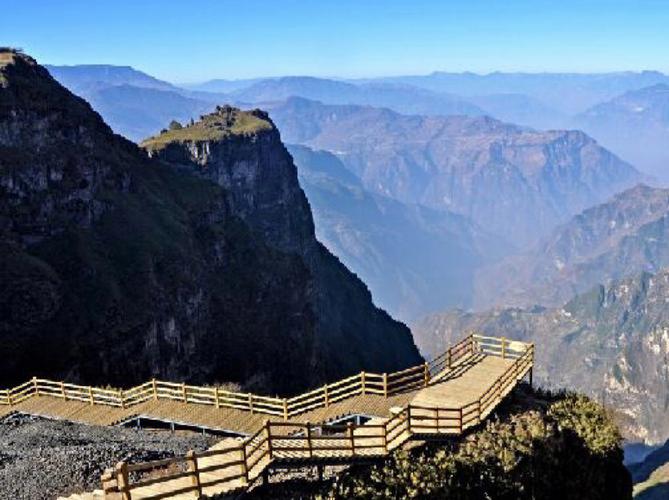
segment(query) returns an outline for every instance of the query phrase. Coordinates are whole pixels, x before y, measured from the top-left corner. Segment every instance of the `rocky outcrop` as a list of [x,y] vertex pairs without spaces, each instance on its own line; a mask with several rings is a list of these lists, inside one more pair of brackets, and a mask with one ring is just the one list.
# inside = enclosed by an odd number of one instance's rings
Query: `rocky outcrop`
[[207,161],[180,164],[157,160],[111,131],[89,105],[60,86],[30,57],[11,51],[0,52],[0,246],[3,258],[0,262],[0,376],[6,385],[37,375],[95,384],[128,385],[154,377],[203,383],[233,381],[258,390],[289,393],[364,369],[385,371],[405,367],[421,360],[407,329],[373,306],[368,288],[315,241],[309,207],[297,183],[295,169],[273,126],[260,115],[227,110],[241,118],[224,127],[222,137],[205,141],[216,156],[216,175],[207,175]]

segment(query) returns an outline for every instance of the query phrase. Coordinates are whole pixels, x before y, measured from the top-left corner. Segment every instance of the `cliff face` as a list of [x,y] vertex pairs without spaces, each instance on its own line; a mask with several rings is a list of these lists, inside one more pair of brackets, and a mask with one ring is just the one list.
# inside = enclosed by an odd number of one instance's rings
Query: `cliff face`
[[[199,144],[215,152],[216,169],[182,168],[150,158],[133,144],[113,134],[87,103],[64,90],[31,58],[14,52],[0,52],[0,265],[0,380],[9,385],[34,375],[124,386],[153,377],[196,382],[235,381],[255,389],[287,393],[364,369],[385,370],[398,369],[420,361],[408,329],[374,307],[366,287],[315,241],[309,208],[297,183],[293,165],[271,123],[247,113],[227,125],[226,139]],[[263,126],[254,132],[237,126],[256,119]]]
[[[225,188],[233,214],[246,222],[255,234],[259,235],[273,248],[286,253],[299,255],[307,268],[311,278],[308,299],[315,316],[316,348],[320,353],[310,361],[320,370],[332,375],[341,371],[350,372],[357,366],[373,364],[384,371],[400,364],[421,362],[408,331],[393,321],[385,312],[373,306],[370,293],[365,285],[320,243],[316,240],[310,207],[298,182],[297,171],[292,158],[282,143],[278,131],[267,115],[261,111],[241,112],[231,107],[219,107],[216,112],[185,128],[165,132],[141,143],[149,154],[179,169],[194,173]],[[341,349],[344,344],[358,347],[343,353]]]

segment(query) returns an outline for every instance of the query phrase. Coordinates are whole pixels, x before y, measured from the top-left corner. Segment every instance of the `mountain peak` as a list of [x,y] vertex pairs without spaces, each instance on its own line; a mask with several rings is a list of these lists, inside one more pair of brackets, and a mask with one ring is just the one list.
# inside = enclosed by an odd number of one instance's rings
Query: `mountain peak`
[[230,106],[217,106],[214,112],[203,116],[196,122],[183,126],[174,121],[168,130],[164,130],[159,134],[143,141],[141,145],[150,151],[161,150],[173,143],[200,142],[217,141],[233,135],[250,135],[269,130],[276,130],[267,113],[258,109],[246,111]]

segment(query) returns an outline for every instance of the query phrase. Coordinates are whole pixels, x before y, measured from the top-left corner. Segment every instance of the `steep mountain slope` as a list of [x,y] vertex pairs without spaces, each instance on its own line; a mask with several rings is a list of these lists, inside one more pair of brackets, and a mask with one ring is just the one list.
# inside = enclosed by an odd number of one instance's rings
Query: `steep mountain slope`
[[631,161],[642,170],[656,177],[665,184],[669,183],[669,150],[666,146],[669,139],[669,82],[627,92],[608,101],[596,105],[576,117],[575,124],[593,135],[614,152]]
[[[408,366],[420,360],[407,328],[373,306],[368,289],[314,239],[310,210],[299,185],[295,168],[266,114],[223,108],[182,132],[189,135],[171,143],[174,131],[152,141],[165,145],[165,151],[182,152],[183,169],[151,158],[127,140],[114,135],[88,104],[63,88],[30,57],[10,51],[0,53],[0,274],[0,379],[10,385],[34,374],[92,383],[132,384],[153,376],[197,382],[232,381],[274,392],[291,392],[365,368],[384,371]],[[213,153],[216,163],[189,164],[187,151]]]
[[250,86],[231,93],[230,96],[240,102],[258,103],[262,102],[282,100],[295,96],[319,101],[330,104],[344,104],[367,105],[385,107],[404,113],[438,115],[467,115],[478,116],[486,113],[481,108],[457,96],[444,93],[438,93],[410,86],[379,83],[356,85],[341,81],[310,77],[284,77],[262,80]]
[[493,305],[504,306],[560,305],[577,293],[584,292],[597,284],[634,275],[643,271],[654,272],[669,265],[669,191],[640,185],[616,195],[606,203],[587,209],[556,230],[528,253],[510,257],[490,267],[480,269],[476,278],[476,307],[483,308]]
[[408,203],[417,203],[433,209],[452,211],[466,216],[486,230],[520,246],[533,242],[572,215],[635,183],[639,176],[635,169],[597,145],[595,141],[579,131],[558,131],[538,132],[503,123],[490,118],[406,116],[386,109],[355,106],[332,106],[297,98],[267,106],[286,141],[333,152],[359,177],[370,191]]
[[500,244],[466,221],[462,216],[402,203],[367,191],[357,177],[347,170],[336,156],[324,151],[314,151],[303,146],[288,146],[298,169],[299,179],[313,209],[317,237],[371,288],[376,303],[396,316],[408,321],[420,316],[449,307],[468,307],[471,301],[474,270],[495,252],[504,252]]
[[669,311],[667,304],[669,293],[669,270],[663,270],[655,274],[644,273],[632,278],[613,282],[606,286],[599,286],[574,298],[560,308],[498,309],[480,313],[467,313],[456,310],[429,317],[416,324],[413,331],[420,350],[427,355],[433,355],[464,331],[475,330],[487,334],[534,341],[537,347],[536,375],[539,383],[552,387],[576,388],[601,400],[617,414],[627,437],[655,444],[669,438],[669,422],[666,417],[669,406]]

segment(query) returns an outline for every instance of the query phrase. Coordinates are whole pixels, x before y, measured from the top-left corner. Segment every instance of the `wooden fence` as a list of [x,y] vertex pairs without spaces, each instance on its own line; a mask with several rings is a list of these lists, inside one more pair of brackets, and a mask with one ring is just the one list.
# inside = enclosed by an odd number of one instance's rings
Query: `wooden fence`
[[[388,397],[402,392],[414,390],[427,385],[433,376],[447,369],[464,357],[485,345],[490,353],[497,354],[500,349],[498,345],[486,340],[495,338],[470,335],[430,362],[391,373],[378,374],[363,371],[358,374],[291,398],[281,398],[229,391],[214,387],[207,387],[153,380],[126,390],[113,390],[36,378],[11,389],[0,391],[0,405],[15,405],[31,397],[45,395],[75,401],[85,402],[91,405],[104,405],[122,408],[127,408],[152,400],[171,400],[191,404],[209,405],[218,408],[232,408],[257,413],[281,417],[285,419],[359,395],[373,394]],[[512,341],[502,341],[503,347]]]
[[[428,364],[387,375],[358,375],[289,400],[293,408],[310,409],[322,403],[333,402],[351,392],[368,391],[375,394],[388,394],[400,387],[413,387],[425,384],[433,370],[446,369],[465,356],[477,353],[502,357],[514,360],[503,373],[493,382],[478,400],[458,408],[439,407],[410,404],[383,422],[358,425],[314,425],[310,423],[268,421],[253,435],[228,448],[188,454],[177,458],[129,465],[121,461],[114,469],[106,471],[101,478],[106,497],[132,500],[133,491],[145,499],[169,498],[178,494],[192,492],[195,498],[200,498],[208,487],[216,486],[219,492],[230,492],[243,488],[266,469],[269,464],[318,464],[350,462],[356,460],[383,457],[412,437],[432,437],[457,435],[481,422],[513,388],[520,379],[532,371],[534,355],[534,345],[490,337],[471,335]],[[186,464],[176,472],[145,478],[133,477],[163,467],[173,467]],[[153,492],[145,489],[156,485],[162,485]],[[229,460],[217,461],[220,457],[230,456]]]

